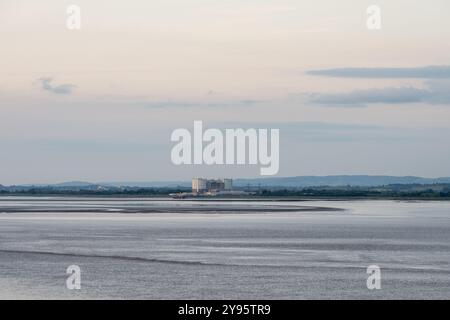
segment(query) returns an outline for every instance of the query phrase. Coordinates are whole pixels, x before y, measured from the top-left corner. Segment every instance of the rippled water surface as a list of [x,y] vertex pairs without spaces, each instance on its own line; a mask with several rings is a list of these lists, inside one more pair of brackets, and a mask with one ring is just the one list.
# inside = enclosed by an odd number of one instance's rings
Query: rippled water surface
[[[426,298],[450,299],[450,202],[343,201],[273,202],[235,201],[200,202],[195,201],[99,199],[19,198],[0,198],[0,298],[151,299],[319,299],[354,298],[359,299]],[[80,266],[82,275],[82,290],[67,290],[65,284],[67,267],[73,264]],[[381,290],[368,290],[366,268],[370,265],[378,265],[381,269]]]

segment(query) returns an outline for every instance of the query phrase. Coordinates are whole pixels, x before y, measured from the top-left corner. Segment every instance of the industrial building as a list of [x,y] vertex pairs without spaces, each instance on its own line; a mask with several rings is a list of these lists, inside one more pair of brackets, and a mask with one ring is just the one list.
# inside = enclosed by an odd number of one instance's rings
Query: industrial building
[[232,191],[232,179],[212,179],[196,178],[192,178],[192,193],[198,194],[209,193],[215,193],[225,191]]

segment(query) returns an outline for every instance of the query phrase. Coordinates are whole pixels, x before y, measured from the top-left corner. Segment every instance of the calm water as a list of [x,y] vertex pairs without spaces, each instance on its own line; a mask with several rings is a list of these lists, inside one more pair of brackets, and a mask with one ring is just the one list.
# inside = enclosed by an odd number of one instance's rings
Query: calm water
[[[174,203],[180,208],[211,204],[184,201],[98,200],[81,201],[46,199],[0,198],[0,298],[149,299],[321,299],[380,299],[403,298],[426,299],[450,299],[450,202],[341,201],[281,202],[273,203],[217,202],[211,205],[211,213],[200,212],[178,213]],[[241,211],[246,205],[295,206],[314,206],[346,209],[342,211],[319,211],[246,213]],[[80,266],[82,274],[81,290],[67,290],[65,284],[67,267],[73,264]],[[366,268],[374,264],[380,266],[382,274],[382,290],[368,290]],[[169,208],[167,213],[125,213],[119,208],[130,205],[134,208],[154,206]],[[214,212],[214,207],[236,205],[236,212]],[[53,212],[55,208],[76,208],[84,212]],[[88,212],[94,207],[101,207],[111,212]],[[23,208],[23,212],[7,212],[12,208]],[[26,212],[30,208],[40,208],[41,212]]]

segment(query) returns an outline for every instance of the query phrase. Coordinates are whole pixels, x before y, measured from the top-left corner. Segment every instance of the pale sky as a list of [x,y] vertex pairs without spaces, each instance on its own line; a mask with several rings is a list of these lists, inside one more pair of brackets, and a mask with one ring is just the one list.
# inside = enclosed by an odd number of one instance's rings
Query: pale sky
[[[177,128],[192,128],[193,120],[202,120],[207,127],[228,128],[280,128],[280,176],[309,175],[358,174],[413,175],[428,177],[450,176],[450,2],[446,0],[340,0],[291,1],[275,0],[246,1],[242,0],[131,0],[127,1],[71,0],[0,0],[0,184],[47,183],[73,180],[116,181],[186,180],[194,176],[257,177],[260,166],[174,166],[170,159],[170,133]],[[68,5],[78,5],[81,9],[81,30],[68,30],[66,24]],[[377,4],[381,10],[381,30],[368,30],[366,8]]]

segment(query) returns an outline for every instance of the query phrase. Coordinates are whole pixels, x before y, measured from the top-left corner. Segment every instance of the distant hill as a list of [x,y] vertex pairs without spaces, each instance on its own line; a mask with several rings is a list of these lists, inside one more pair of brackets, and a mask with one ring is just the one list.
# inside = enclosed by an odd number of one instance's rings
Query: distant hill
[[[425,178],[413,176],[381,176],[359,175],[337,175],[333,176],[307,176],[285,177],[262,178],[240,179],[234,179],[233,185],[240,187],[250,185],[254,186],[258,185],[270,187],[291,187],[295,188],[300,187],[323,186],[380,186],[394,184],[425,184],[450,183],[450,177],[436,178]],[[98,184],[120,187],[118,186],[143,187],[191,187],[191,181],[163,181],[135,182],[130,181],[126,182],[107,182]]]
[[436,178],[426,178],[411,176],[395,177],[397,176],[380,176],[358,175],[338,175],[334,176],[309,176],[287,177],[264,178],[252,179],[236,179],[233,184],[237,186],[254,185],[258,185],[270,187],[301,187],[324,186],[379,186],[395,184],[425,184],[450,183],[450,177]]
[[121,182],[106,182],[98,183],[105,186],[124,187],[133,187],[150,188],[154,187],[155,188],[160,188],[165,187],[163,188],[184,187],[191,187],[191,181],[158,181],[138,182],[128,181],[125,181]]
[[[425,178],[413,176],[404,176],[400,177],[394,176],[347,175],[337,175],[333,176],[308,176],[286,177],[259,178],[243,179],[234,179],[233,185],[239,187],[253,186],[296,188],[326,186],[334,187],[341,186],[351,186],[372,187],[390,185],[398,185],[417,184],[422,185],[450,183],[450,177],[434,178]],[[135,182],[131,181],[117,182],[105,182],[93,183],[81,181],[71,181],[55,184],[40,184],[13,186],[17,189],[36,187],[40,188],[45,187],[49,187],[61,189],[97,189],[101,188],[112,189],[120,187],[155,188],[190,188],[192,181],[161,181]],[[3,189],[10,187],[0,186]]]
[[53,187],[87,187],[95,185],[97,185],[97,184],[81,181],[69,181],[71,182],[66,182],[50,185]]
[[36,184],[25,184],[19,185],[17,186],[28,187],[87,187],[92,186],[97,184],[83,181],[69,181],[67,182],[58,183],[52,184],[44,184],[40,183]]

